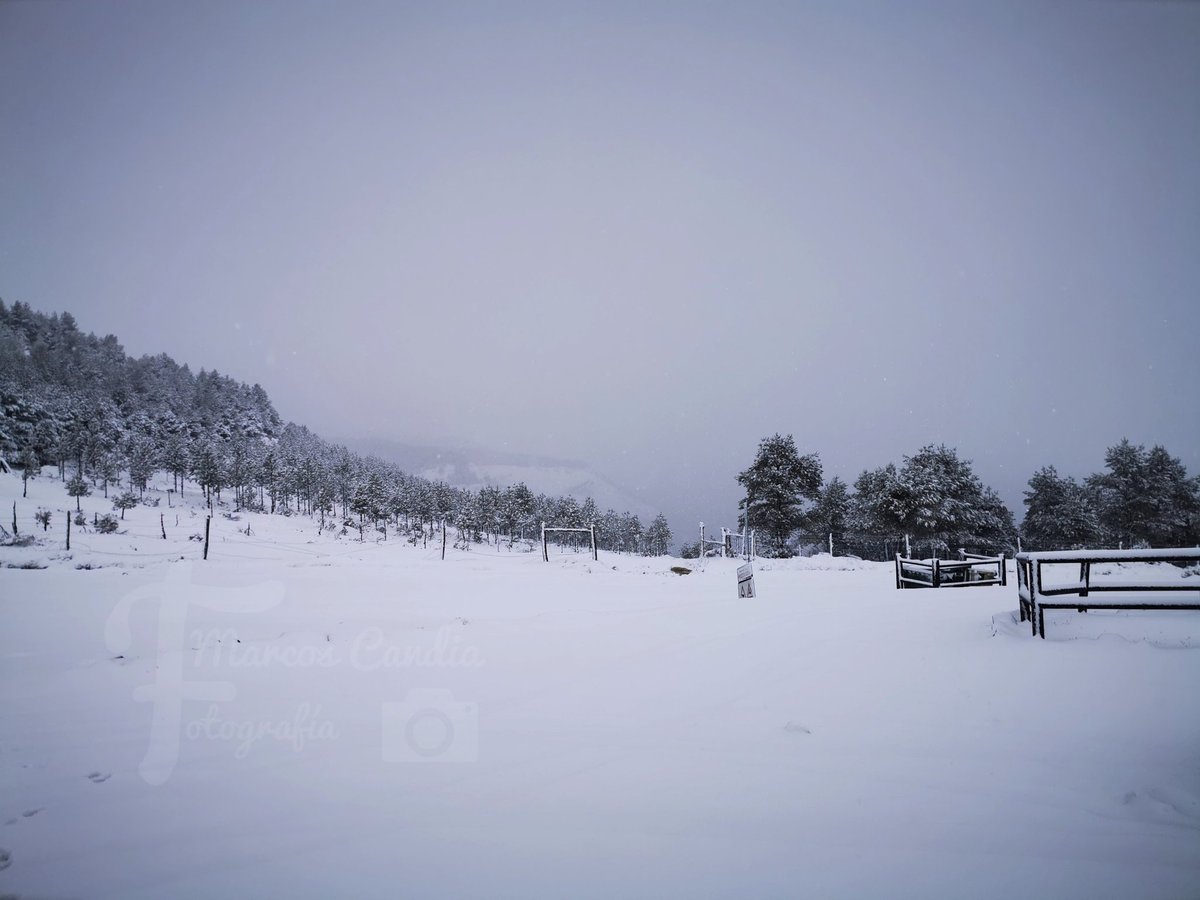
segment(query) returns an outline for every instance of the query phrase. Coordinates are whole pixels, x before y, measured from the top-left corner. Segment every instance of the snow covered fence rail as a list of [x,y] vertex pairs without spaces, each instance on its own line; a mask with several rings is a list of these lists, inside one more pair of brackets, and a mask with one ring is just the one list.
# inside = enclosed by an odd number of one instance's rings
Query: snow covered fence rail
[[722,526],[720,540],[706,537],[706,527],[704,522],[699,522],[699,557],[701,561],[712,555],[718,555],[724,558],[741,558],[749,560],[757,557],[756,546],[756,530],[744,527],[739,533]]
[[923,560],[904,558],[897,551],[895,558],[897,589],[998,585],[1006,586],[1005,556],[988,556],[967,553],[960,549],[958,561],[933,559]]
[[[1020,621],[1031,620],[1032,636],[1045,638],[1044,609],[1075,609],[1085,613],[1089,608],[1123,610],[1200,610],[1200,579],[1190,582],[1181,578],[1166,580],[1141,579],[1092,581],[1091,574],[1093,564],[1151,563],[1160,564],[1180,564],[1200,561],[1200,548],[1169,548],[1145,550],[1087,550],[1020,553],[1016,556]],[[1138,594],[1150,592],[1198,592],[1197,601],[1152,600],[1141,598],[1088,599],[1086,603],[1080,602],[1092,592],[1116,592],[1122,594]],[[1044,585],[1042,568],[1045,564],[1079,564],[1078,581]],[[1074,601],[1053,600],[1064,595],[1074,595]]]

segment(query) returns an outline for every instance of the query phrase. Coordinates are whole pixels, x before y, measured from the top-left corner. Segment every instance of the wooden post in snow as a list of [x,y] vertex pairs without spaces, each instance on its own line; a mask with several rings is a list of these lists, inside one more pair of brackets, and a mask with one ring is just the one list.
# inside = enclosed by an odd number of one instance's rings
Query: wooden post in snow
[[205,530],[205,537],[203,555],[203,559],[207,560],[209,548],[210,527],[211,523],[211,516],[206,517]]
[[591,541],[591,545],[594,561],[598,561],[598,554],[594,523],[589,526]]
[[66,517],[67,521],[66,532],[66,550],[69,551],[70,549],[71,520],[71,517],[68,510],[68,513]]
[[444,562],[445,557],[446,543],[446,524],[444,518],[441,523],[442,542],[441,551],[441,558]]
[[541,539],[543,554],[543,558],[545,562],[548,562],[548,550],[546,528],[544,521],[541,524]]
[[166,540],[164,514],[160,514],[160,527],[162,534],[162,539]]

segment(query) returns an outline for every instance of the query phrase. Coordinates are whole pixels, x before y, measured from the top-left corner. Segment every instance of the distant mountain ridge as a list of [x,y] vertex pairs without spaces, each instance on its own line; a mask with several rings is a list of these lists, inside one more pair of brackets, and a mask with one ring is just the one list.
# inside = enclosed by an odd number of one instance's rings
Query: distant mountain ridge
[[370,437],[342,442],[359,452],[392,462],[411,473],[427,479],[443,481],[453,487],[475,490],[485,486],[505,487],[523,481],[533,492],[556,496],[571,496],[581,501],[591,496],[599,508],[631,513],[642,519],[652,519],[660,511],[632,492],[589,468],[585,462],[533,454],[526,454],[480,447],[441,447]]

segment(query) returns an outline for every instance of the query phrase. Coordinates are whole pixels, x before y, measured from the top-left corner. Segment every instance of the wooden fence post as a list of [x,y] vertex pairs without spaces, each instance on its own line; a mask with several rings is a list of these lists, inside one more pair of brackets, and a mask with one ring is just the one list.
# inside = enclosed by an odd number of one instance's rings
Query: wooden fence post
[[71,517],[68,510],[68,513],[66,517],[67,521],[66,536],[66,550],[69,551],[70,549],[71,520]]
[[589,526],[590,530],[592,551],[594,561],[598,561],[598,554],[594,523]]
[[1034,638],[1039,635],[1039,617],[1042,624],[1042,636],[1044,640],[1044,614],[1040,607],[1041,573],[1041,560],[1035,560],[1032,566],[1031,573],[1032,577],[1030,589],[1031,603],[1031,618]]
[[441,558],[444,562],[446,547],[446,524],[444,518],[441,523],[441,534],[442,538],[441,553]]
[[548,551],[546,529],[544,521],[541,524],[541,539],[544,561],[548,562]]
[[205,537],[203,555],[203,559],[207,560],[209,548],[210,527],[211,521],[211,516],[206,517],[205,532]]
[[164,514],[160,514],[160,527],[162,534],[162,539],[166,540],[165,527]]

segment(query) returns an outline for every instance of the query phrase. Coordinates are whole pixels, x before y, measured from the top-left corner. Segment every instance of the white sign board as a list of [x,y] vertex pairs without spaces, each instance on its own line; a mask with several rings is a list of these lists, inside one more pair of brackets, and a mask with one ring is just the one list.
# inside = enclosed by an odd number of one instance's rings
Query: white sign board
[[739,567],[737,571],[738,585],[738,598],[755,598],[755,592],[752,565],[748,563]]

